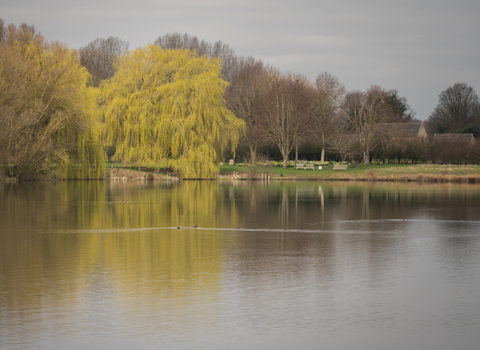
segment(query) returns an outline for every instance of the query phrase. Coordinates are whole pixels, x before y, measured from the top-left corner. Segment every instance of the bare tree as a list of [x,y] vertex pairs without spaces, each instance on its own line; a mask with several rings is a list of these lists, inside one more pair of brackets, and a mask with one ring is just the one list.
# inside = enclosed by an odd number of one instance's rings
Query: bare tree
[[370,163],[370,153],[375,147],[379,141],[378,136],[379,131],[376,123],[392,121],[394,115],[390,104],[386,103],[386,99],[388,95],[386,91],[378,86],[371,86],[366,92],[354,91],[347,93],[344,103],[343,110],[343,114],[346,119],[346,124],[350,130],[358,136],[359,143],[361,146],[365,165]]
[[41,47],[45,42],[45,40],[41,34],[42,33],[37,32],[35,26],[22,23],[18,27],[13,24],[9,24],[6,29],[3,25],[3,42],[1,42],[7,46],[4,47],[12,47],[16,43],[18,44],[22,53],[24,53],[28,44],[33,43]]
[[435,133],[453,133],[458,132],[467,127],[473,125],[479,128],[480,124],[480,100],[473,88],[465,83],[458,83],[444,90],[439,96],[439,100],[437,105],[432,113],[429,117],[427,122]]
[[320,142],[322,148],[321,161],[325,162],[325,151],[327,143],[334,134],[338,124],[337,120],[345,94],[345,86],[339,82],[338,78],[325,72],[318,75],[315,81],[312,91],[311,111],[310,112],[311,135]]
[[5,40],[7,32],[7,28],[5,27],[4,20],[0,18],[0,44]]
[[249,146],[250,156],[250,160],[252,164],[256,164],[257,149],[263,142],[261,135],[261,131],[260,114],[262,105],[269,90],[270,84],[274,77],[278,73],[261,61],[250,56],[251,57],[241,57],[239,61],[240,69],[236,75],[226,93],[227,107],[239,118],[244,119],[246,126],[244,141]]
[[238,72],[239,66],[238,57],[233,49],[227,44],[218,41],[214,43],[211,51],[210,56],[221,60],[222,68],[222,75],[224,80],[231,83],[233,79]]
[[98,87],[103,80],[111,78],[115,73],[115,62],[116,58],[125,54],[128,49],[129,43],[116,37],[111,36],[106,39],[102,38],[98,38],[84,47],[80,48],[78,52],[81,64],[86,68],[92,76],[92,85]]
[[192,51],[196,51],[199,56],[207,55],[208,57],[220,59],[222,64],[222,71],[223,79],[229,82],[232,82],[234,77],[238,71],[238,59],[233,49],[227,44],[218,41],[213,44],[207,42],[203,40],[199,40],[196,36],[192,36],[186,33],[182,34],[176,32],[174,33],[169,33],[163,36],[158,37],[155,41],[154,44],[159,46],[166,50],[177,49],[187,49]]
[[187,49],[191,51],[197,51],[199,56],[210,55],[212,49],[212,45],[202,39],[200,42],[196,36],[192,36],[186,33],[182,34],[176,32],[174,33],[169,33],[159,37],[155,40],[154,44],[159,46],[166,50],[177,49]]
[[291,151],[305,131],[307,125],[306,121],[308,110],[308,82],[305,77],[289,74],[287,75],[277,75],[266,97],[262,107],[262,112],[263,132],[267,140],[278,147],[283,157],[283,168],[287,167],[288,158]]
[[346,131],[339,128],[337,133],[333,134],[329,142],[331,147],[331,148],[339,154],[342,162],[349,159],[351,160],[359,154],[358,141],[358,136],[355,134],[351,134],[341,131]]

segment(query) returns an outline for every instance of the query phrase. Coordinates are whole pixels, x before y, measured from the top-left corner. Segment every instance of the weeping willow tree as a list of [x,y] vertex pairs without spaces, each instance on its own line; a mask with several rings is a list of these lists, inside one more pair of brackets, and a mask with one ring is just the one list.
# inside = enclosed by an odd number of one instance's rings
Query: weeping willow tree
[[101,85],[105,106],[106,142],[116,148],[114,160],[133,163],[150,167],[161,166],[168,166],[177,170],[182,178],[214,178],[218,173],[218,168],[213,164],[229,145],[234,152],[240,134],[244,129],[244,123],[225,107],[224,93],[228,83],[221,79],[221,62],[217,59],[211,59],[188,50],[163,50],[160,46],[150,45],[135,50],[117,60],[115,76]]
[[100,96],[99,90],[95,88],[87,88],[84,92],[86,97],[83,101],[83,108],[85,112],[82,118],[82,128],[77,128],[67,129],[65,132],[71,134],[66,137],[73,139],[73,146],[64,159],[60,163],[60,171],[66,179],[101,179],[105,177],[105,152],[102,146],[102,126],[99,122],[101,118],[101,111],[98,107]]
[[69,49],[66,45],[56,42],[49,42],[36,32],[34,27],[23,24],[18,27],[9,25],[0,42],[0,162],[5,176],[26,180],[42,178],[99,178],[104,176],[104,157],[92,127],[94,118],[95,104],[87,84],[90,76],[87,70],[81,66],[76,51]]

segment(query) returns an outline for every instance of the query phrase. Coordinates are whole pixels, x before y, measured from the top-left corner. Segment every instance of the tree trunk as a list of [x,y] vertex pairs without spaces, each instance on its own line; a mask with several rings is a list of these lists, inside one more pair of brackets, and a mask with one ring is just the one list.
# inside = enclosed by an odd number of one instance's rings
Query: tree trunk
[[13,176],[10,173],[8,165],[8,162],[4,162],[3,164],[3,168],[4,176],[8,178]]
[[298,159],[298,143],[296,143],[295,158],[295,166],[297,165]]
[[255,165],[256,163],[256,147],[254,147],[250,146],[250,160],[252,165]]
[[370,161],[369,152],[369,150],[365,150],[364,153],[364,165],[369,165]]
[[286,168],[287,166],[288,158],[288,154],[287,156],[283,156],[283,168]]
[[325,161],[325,149],[326,148],[322,147],[321,156],[321,163],[324,163]]

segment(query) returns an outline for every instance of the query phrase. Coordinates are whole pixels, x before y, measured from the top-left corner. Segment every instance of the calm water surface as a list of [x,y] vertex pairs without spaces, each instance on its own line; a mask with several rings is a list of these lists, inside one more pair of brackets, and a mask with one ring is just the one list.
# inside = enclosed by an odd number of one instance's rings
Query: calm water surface
[[0,184],[0,349],[396,349],[478,349],[480,345],[480,187],[473,185],[357,184],[306,182],[271,183],[251,182],[195,182],[72,181],[51,183]]

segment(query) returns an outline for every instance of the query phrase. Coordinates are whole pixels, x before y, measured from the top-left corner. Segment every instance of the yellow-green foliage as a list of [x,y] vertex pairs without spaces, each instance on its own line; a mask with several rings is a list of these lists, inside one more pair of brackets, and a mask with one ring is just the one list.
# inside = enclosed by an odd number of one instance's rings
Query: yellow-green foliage
[[230,142],[234,151],[240,134],[244,129],[244,123],[225,107],[223,95],[228,83],[220,78],[221,65],[219,60],[202,57],[188,50],[163,50],[160,46],[150,45],[144,48],[137,49],[118,59],[116,76],[100,85],[105,101],[106,142],[116,147],[115,160],[148,165],[163,163],[177,169],[183,178],[212,178],[218,174],[218,169],[214,164],[218,156],[217,151],[222,152]]
[[[9,25],[7,38],[0,45],[0,162],[3,163],[6,175],[20,179],[35,179],[41,177],[55,177],[94,178],[103,177],[104,169],[103,154],[99,152],[98,138],[94,138],[91,130],[96,106],[87,84],[89,77],[88,71],[81,66],[76,51],[59,42],[48,42],[40,35],[35,33],[32,27],[22,25],[18,28]],[[72,162],[76,162],[74,176],[64,168],[72,168]],[[12,171],[8,171],[8,165],[13,165]]]
[[69,153],[69,157],[60,164],[63,171],[67,179],[101,179],[105,177],[105,153],[102,147],[101,136],[102,130],[99,121],[101,116],[100,111],[97,106],[97,100],[100,96],[98,88],[90,87],[85,92],[84,109],[85,113],[83,117],[84,129],[75,135],[76,141],[76,147]]

